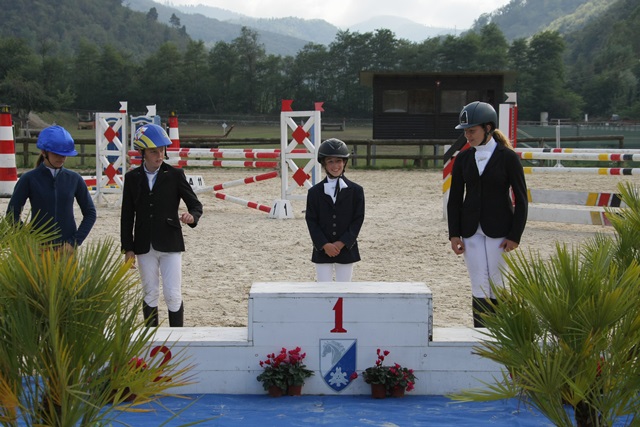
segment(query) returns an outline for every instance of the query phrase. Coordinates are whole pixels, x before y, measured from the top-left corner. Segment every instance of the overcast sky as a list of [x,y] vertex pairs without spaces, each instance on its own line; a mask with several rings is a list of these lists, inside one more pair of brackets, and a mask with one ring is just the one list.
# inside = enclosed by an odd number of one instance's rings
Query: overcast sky
[[474,20],[484,13],[491,12],[500,7],[508,4],[510,0],[161,0],[160,3],[185,4],[202,4],[225,9],[255,18],[277,18],[290,16],[307,19],[323,19],[330,23],[342,28],[364,21],[374,16],[389,15],[404,17],[427,26],[466,29],[472,25]]

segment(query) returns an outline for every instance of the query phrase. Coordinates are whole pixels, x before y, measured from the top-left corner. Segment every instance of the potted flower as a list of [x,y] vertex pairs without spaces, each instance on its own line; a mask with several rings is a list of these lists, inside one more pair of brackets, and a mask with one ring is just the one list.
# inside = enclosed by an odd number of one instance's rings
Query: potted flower
[[314,375],[313,371],[307,368],[303,361],[306,356],[306,353],[301,353],[301,347],[296,347],[296,348],[287,352],[288,356],[287,360],[284,365],[286,371],[286,375],[288,387],[288,394],[292,396],[295,395],[301,395],[301,391],[306,379]]
[[[377,349],[377,359],[374,365],[365,369],[362,374],[363,379],[367,384],[371,384],[372,397],[377,398],[384,398],[389,394],[395,397],[403,396],[405,390],[410,391],[414,389],[416,378],[412,369],[405,368],[396,363],[392,366],[387,366],[383,364],[385,358],[391,353],[386,350]],[[351,377],[351,380],[356,379],[358,375],[354,372]]]
[[268,391],[270,396],[278,397],[287,391],[287,382],[285,374],[285,369],[282,365],[286,358],[286,350],[284,347],[278,356],[274,353],[268,354],[266,360],[260,361],[260,365],[263,369],[263,372],[256,377],[258,381],[262,382],[263,388]]
[[377,359],[374,365],[365,369],[362,374],[364,380],[367,384],[371,384],[372,397],[377,398],[382,398],[386,397],[389,372],[389,367],[383,365],[385,358],[390,352],[386,350],[377,349]]
[[267,355],[267,359],[259,362],[264,371],[257,376],[257,380],[262,382],[264,389],[268,391],[271,396],[280,396],[286,393],[290,395],[300,395],[302,387],[306,379],[315,373],[306,367],[304,360],[306,353],[301,353],[301,348],[297,346],[294,350],[289,350],[282,348],[279,354],[272,353]]
[[394,366],[389,367],[387,381],[387,386],[388,390],[393,397],[403,397],[405,391],[409,392],[414,389],[416,378],[413,370],[407,368],[395,363]]

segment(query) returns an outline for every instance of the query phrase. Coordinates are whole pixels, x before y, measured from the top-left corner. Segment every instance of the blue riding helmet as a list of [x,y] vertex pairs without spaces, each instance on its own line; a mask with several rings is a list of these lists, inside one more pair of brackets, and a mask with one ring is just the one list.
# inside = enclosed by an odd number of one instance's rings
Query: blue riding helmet
[[38,137],[36,145],[38,149],[56,154],[62,156],[77,156],[77,152],[74,147],[74,141],[69,132],[59,125],[55,125],[46,128],[41,131]]
[[142,150],[150,148],[155,148],[159,147],[170,146],[172,142],[166,132],[161,126],[154,124],[147,124],[138,128],[135,133],[134,140],[134,145],[138,150]]

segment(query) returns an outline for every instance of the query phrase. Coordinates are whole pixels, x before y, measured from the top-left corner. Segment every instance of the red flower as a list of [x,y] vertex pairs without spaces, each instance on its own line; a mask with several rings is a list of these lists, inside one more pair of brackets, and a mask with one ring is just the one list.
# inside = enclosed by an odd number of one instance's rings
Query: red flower
[[133,357],[129,362],[129,364],[132,368],[139,369],[146,369],[147,365],[144,359],[142,358]]
[[358,378],[358,373],[354,371],[351,375],[350,377],[350,381],[352,381]]

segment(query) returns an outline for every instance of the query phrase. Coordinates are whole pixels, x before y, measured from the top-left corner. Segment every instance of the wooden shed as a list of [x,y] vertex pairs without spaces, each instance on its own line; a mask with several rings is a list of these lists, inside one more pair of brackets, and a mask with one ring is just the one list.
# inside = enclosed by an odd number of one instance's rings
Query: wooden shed
[[460,111],[464,105],[477,100],[492,104],[498,112],[499,104],[505,100],[504,87],[507,74],[498,72],[452,73],[381,72],[361,71],[360,76],[360,83],[373,88],[373,139],[455,139],[460,135],[460,131],[455,129]]

